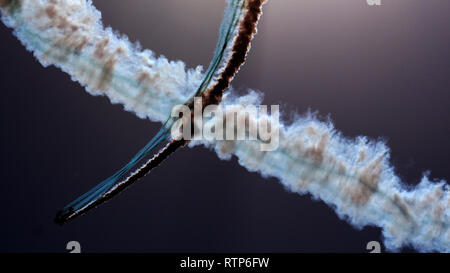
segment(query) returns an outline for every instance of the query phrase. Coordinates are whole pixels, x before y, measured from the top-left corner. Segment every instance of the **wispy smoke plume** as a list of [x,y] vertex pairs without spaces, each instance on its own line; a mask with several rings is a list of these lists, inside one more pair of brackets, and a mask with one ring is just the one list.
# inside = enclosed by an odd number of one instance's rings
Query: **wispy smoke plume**
[[[423,177],[419,185],[414,188],[409,188],[395,175],[393,167],[389,163],[389,148],[382,142],[369,140],[364,137],[349,140],[336,130],[331,122],[321,122],[311,113],[296,119],[292,124],[279,123],[269,116],[249,116],[240,126],[248,126],[252,123],[259,123],[263,119],[268,120],[272,127],[279,126],[279,147],[276,151],[266,152],[260,150],[261,141],[199,141],[189,144],[193,146],[201,143],[214,149],[221,159],[228,159],[235,155],[241,165],[251,171],[258,172],[265,177],[277,177],[287,189],[302,194],[311,194],[313,198],[322,200],[334,208],[339,217],[346,220],[356,227],[361,228],[368,225],[381,227],[387,249],[394,251],[404,246],[411,246],[423,252],[435,251],[450,252],[450,197],[448,184],[444,181],[432,181],[427,177]],[[261,94],[251,91],[247,95],[238,97],[228,92],[220,106],[225,111],[233,111],[233,106],[240,105],[244,106],[261,104]]]
[[[230,0],[220,32],[220,36],[213,60],[205,73],[199,68],[187,70],[182,62],[172,62],[163,57],[156,57],[150,50],[143,50],[123,36],[102,25],[100,12],[87,0],[0,0],[3,22],[14,29],[14,33],[44,66],[56,65],[86,87],[94,95],[106,94],[113,103],[123,103],[127,110],[134,111],[139,117],[147,117],[155,121],[165,121],[174,105],[188,104],[194,95],[202,94],[206,105],[222,101],[223,92],[228,86],[244,60],[256,27],[250,24],[239,27],[242,22],[256,22],[260,14],[261,0]],[[308,193],[332,206],[339,216],[359,228],[369,225],[377,226],[382,228],[386,246],[389,250],[396,250],[409,245],[421,251],[433,251],[450,252],[450,204],[449,185],[444,181],[431,181],[426,176],[415,188],[408,188],[395,174],[393,168],[389,163],[389,148],[382,142],[371,141],[364,137],[353,139],[346,138],[334,128],[331,122],[320,122],[312,113],[298,118],[291,124],[279,124],[280,137],[278,150],[268,152],[260,151],[260,141],[214,141],[192,142],[191,146],[203,144],[216,150],[220,158],[227,159],[234,155],[239,159],[239,163],[250,171],[256,171],[265,176],[277,177],[287,189],[303,194]],[[261,95],[255,92],[251,92],[245,96],[237,97],[228,92],[220,106],[261,104]],[[245,120],[246,124],[260,122],[262,118],[271,121],[270,116],[250,116]],[[100,187],[93,191],[95,198],[84,204],[90,204],[107,191]],[[162,151],[169,154],[175,150],[167,149]],[[150,151],[146,146],[144,153]]]

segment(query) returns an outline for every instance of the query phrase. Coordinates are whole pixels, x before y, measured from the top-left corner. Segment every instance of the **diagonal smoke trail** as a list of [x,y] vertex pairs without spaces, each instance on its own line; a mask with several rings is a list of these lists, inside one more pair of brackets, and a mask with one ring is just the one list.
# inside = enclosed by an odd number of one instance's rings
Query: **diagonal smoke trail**
[[[3,22],[14,29],[14,33],[44,66],[53,64],[68,73],[94,95],[106,95],[115,103],[122,103],[127,110],[134,111],[139,117],[147,117],[154,121],[165,121],[163,128],[147,146],[126,166],[117,173],[66,207],[80,212],[108,199],[118,192],[144,175],[177,149],[184,146],[185,142],[170,142],[161,152],[124,180],[119,181],[136,164],[149,155],[150,151],[166,139],[173,120],[166,118],[174,105],[181,104],[192,106],[193,95],[202,95],[204,106],[221,102],[223,93],[244,61],[259,18],[262,1],[250,0],[229,0],[214,57],[207,71],[203,74],[200,68],[187,71],[183,62],[171,62],[163,57],[155,57],[153,53],[130,43],[126,37],[115,34],[111,29],[102,26],[100,13],[89,0],[0,0]],[[259,141],[194,141],[190,146],[202,144],[215,149],[221,158],[227,159],[234,155],[242,166],[266,176],[276,177],[290,190],[303,194],[308,193],[332,206],[340,217],[357,227],[374,225],[382,228],[386,246],[389,250],[397,250],[403,246],[410,245],[421,251],[433,251],[450,252],[450,201],[449,186],[445,181],[433,182],[426,176],[416,188],[408,189],[395,174],[389,162],[389,149],[384,143],[371,141],[363,137],[352,140],[342,136],[331,124],[318,121],[312,114],[299,118],[292,124],[279,124],[269,116],[250,116],[244,121],[249,124],[269,120],[272,126],[279,126],[280,136],[279,149],[269,152],[260,151]],[[261,96],[251,91],[247,96],[237,97],[228,92],[219,106],[229,112],[237,105],[261,104]],[[67,217],[75,215],[69,210]]]
[[[382,142],[369,141],[365,136],[354,139],[346,138],[334,128],[332,122],[321,122],[311,114],[297,118],[293,124],[284,124],[268,115],[248,115],[239,126],[236,122],[235,127],[248,128],[253,124],[260,124],[268,120],[272,128],[279,127],[279,148],[270,152],[260,151],[260,141],[230,141],[192,141],[190,147],[202,144],[215,150],[221,159],[230,159],[233,155],[237,157],[240,165],[253,172],[259,172],[263,177],[277,177],[287,189],[302,194],[311,194],[313,198],[322,200],[334,208],[339,217],[359,228],[369,225],[381,227],[387,249],[394,251],[404,246],[411,246],[420,251],[427,252],[431,251],[450,252],[450,200],[449,187],[446,181],[433,182],[427,177],[423,177],[419,185],[412,189],[407,187],[394,172],[393,168],[389,163],[389,148]],[[234,114],[240,106],[261,105],[262,95],[252,91],[244,96],[237,97],[230,93],[226,93],[223,101],[219,106],[225,116],[229,113]],[[215,117],[204,122],[218,123]]]
[[185,103],[195,94],[203,91],[210,86],[217,76],[216,72],[225,65],[229,52],[229,47],[236,34],[238,23],[242,18],[244,0],[230,0],[220,31],[220,36],[214,57],[208,70],[204,74],[200,66],[195,69],[187,69],[182,61],[169,61],[164,56],[156,57],[151,50],[142,50],[139,44],[132,44],[126,36],[119,35],[110,28],[105,28],[101,21],[101,14],[93,5],[91,0],[46,0],[42,1],[24,0],[1,0],[0,5],[3,23],[14,29],[14,33],[19,39],[36,57],[44,66],[55,65],[71,76],[73,80],[85,86],[87,91],[94,95],[105,95],[114,103],[122,103],[126,110],[132,111],[142,118],[148,117],[152,121],[165,121],[172,108],[176,105]]

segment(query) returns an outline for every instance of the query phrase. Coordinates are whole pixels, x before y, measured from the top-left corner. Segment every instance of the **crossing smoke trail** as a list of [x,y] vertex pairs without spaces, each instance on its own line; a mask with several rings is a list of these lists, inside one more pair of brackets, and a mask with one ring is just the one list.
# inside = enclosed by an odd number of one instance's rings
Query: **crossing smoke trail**
[[[153,53],[130,43],[126,37],[117,35],[110,29],[102,27],[100,12],[95,9],[90,1],[82,0],[0,0],[3,23],[15,29],[15,34],[43,65],[55,64],[82,84],[94,95],[105,94],[115,103],[123,103],[127,110],[134,111],[139,117],[147,117],[155,121],[165,121],[173,105],[185,103],[191,105],[192,94],[201,94],[205,105],[221,102],[222,95],[245,59],[260,13],[261,1],[229,1],[214,58],[208,70],[203,74],[200,69],[186,70],[183,63],[169,61],[163,57],[155,57]],[[415,188],[408,188],[395,174],[393,168],[389,163],[389,149],[383,142],[370,141],[363,136],[353,140],[345,138],[333,126],[331,122],[320,122],[312,114],[300,117],[292,124],[278,124],[269,116],[248,116],[244,123],[258,123],[268,119],[272,126],[279,126],[280,135],[279,149],[269,152],[262,152],[258,141],[197,141],[190,143],[191,147],[202,144],[215,149],[221,159],[228,159],[234,155],[239,159],[239,163],[250,171],[256,171],[265,176],[277,177],[287,189],[302,194],[308,193],[332,206],[339,216],[359,228],[369,225],[382,227],[386,248],[394,251],[408,245],[425,252],[431,251],[450,252],[450,197],[446,181],[433,182],[426,176]],[[135,181],[162,162],[167,156],[187,143],[172,141],[158,154],[120,184],[108,184],[108,191],[101,187],[89,192],[93,198],[83,203],[82,209],[93,205],[115,185],[116,189]],[[238,105],[261,104],[261,95],[250,91],[246,96],[236,97],[230,92],[225,95],[220,105],[226,112]],[[145,154],[155,147],[151,145],[145,149]]]
[[[195,95],[201,95],[204,108],[211,104],[219,103],[222,99],[223,91],[229,87],[230,83],[241,66],[245,61],[246,56],[250,48],[250,43],[253,37],[256,33],[256,26],[262,12],[261,10],[264,0],[248,0],[246,1],[231,1],[229,7],[235,7],[235,10],[239,10],[240,6],[244,11],[239,24],[235,24],[236,29],[234,38],[223,62],[224,66],[218,70],[217,80],[213,81],[211,87],[205,90],[207,85],[203,85],[208,78],[208,71],[203,82],[197,91]],[[146,175],[153,169],[158,166],[168,157],[177,150],[185,146],[189,141],[181,139],[182,140],[172,140],[156,154],[137,170],[120,182],[122,169],[118,173],[119,175],[114,175],[111,180],[107,179],[79,198],[65,207],[62,211],[58,212],[55,221],[62,224],[107,201]],[[173,120],[169,119],[164,125],[162,129],[150,143],[149,153],[154,148],[157,143],[153,144],[153,140],[163,139],[166,137],[163,132],[169,133]],[[194,105],[193,96],[186,104],[192,109]],[[216,62],[214,58],[208,70],[209,72]],[[223,26],[229,25],[226,20],[228,12],[226,14]],[[219,37],[218,51],[220,51],[221,45]],[[191,114],[195,113],[191,110]]]

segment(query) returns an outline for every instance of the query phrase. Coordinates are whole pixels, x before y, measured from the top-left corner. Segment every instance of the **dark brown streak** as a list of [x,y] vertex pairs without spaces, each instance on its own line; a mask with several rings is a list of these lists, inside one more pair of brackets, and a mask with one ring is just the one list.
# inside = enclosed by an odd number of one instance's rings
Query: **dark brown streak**
[[246,3],[246,12],[243,21],[240,23],[238,35],[232,48],[232,55],[230,59],[216,84],[211,88],[203,93],[202,97],[203,99],[203,107],[213,104],[219,104],[222,99],[224,91],[228,88],[232,80],[242,65],[245,61],[248,52],[250,48],[250,43],[257,30],[257,24],[261,14],[262,14],[262,6],[265,0],[248,0]]
[[4,9],[5,11],[9,13],[14,13],[19,7],[20,9],[21,3],[22,5],[21,0],[0,0],[0,8]]
[[140,168],[115,187],[94,202],[85,207],[80,210],[76,211],[72,210],[67,213],[61,211],[56,215],[55,222],[59,224],[63,224],[81,215],[109,200],[120,193],[128,187],[149,173],[150,171],[158,166],[173,153],[179,148],[187,144],[188,141],[182,140],[168,142],[165,147],[161,149],[159,153],[155,155],[149,160]]

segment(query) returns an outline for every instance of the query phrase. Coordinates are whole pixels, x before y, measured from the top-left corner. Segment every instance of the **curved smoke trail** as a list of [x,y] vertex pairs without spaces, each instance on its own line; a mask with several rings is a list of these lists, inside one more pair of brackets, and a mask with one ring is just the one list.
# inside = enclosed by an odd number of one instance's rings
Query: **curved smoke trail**
[[[247,47],[237,47],[247,42],[236,37],[246,37],[238,26],[249,16],[259,16],[259,12],[253,11],[251,4],[262,1],[230,0],[221,29],[221,33],[214,57],[208,70],[202,74],[201,69],[187,70],[182,62],[171,62],[163,57],[155,57],[153,53],[130,43],[126,37],[115,34],[111,29],[102,26],[100,13],[89,0],[0,0],[3,22],[14,29],[15,34],[43,65],[56,65],[86,87],[94,95],[105,94],[115,103],[121,103],[141,117],[147,117],[155,121],[165,121],[172,107],[178,104],[190,104],[193,96],[201,94],[205,104],[220,102],[222,95],[245,58],[253,32],[257,28],[251,27]],[[357,227],[372,225],[382,227],[386,246],[389,250],[397,250],[403,246],[410,245],[421,251],[450,252],[450,197],[448,184],[444,181],[432,182],[426,176],[414,189],[407,189],[389,164],[389,149],[384,143],[369,141],[363,137],[351,140],[342,136],[330,123],[319,122],[312,114],[298,118],[292,125],[279,124],[280,144],[277,150],[270,152],[261,152],[258,141],[192,141],[191,147],[201,143],[215,149],[221,158],[226,159],[234,155],[239,159],[240,164],[249,170],[259,172],[264,176],[277,177],[290,190],[300,193],[310,193],[333,207],[338,215]],[[251,91],[247,96],[235,97],[229,92],[220,105],[226,112],[237,105],[260,104],[260,95]],[[163,130],[137,155],[136,162],[140,161],[162,139],[166,137],[167,130]],[[245,123],[257,123],[267,120],[274,126],[278,126],[270,116],[248,116]],[[142,169],[157,166],[165,157],[158,156]],[[168,156],[174,150],[164,149],[161,153]],[[140,177],[142,173],[140,168],[133,177]],[[233,65],[234,60],[241,60],[241,64]],[[97,193],[100,188],[93,188]]]
[[[250,42],[256,31],[256,25],[261,13],[262,0],[230,0],[221,26],[219,39],[214,56],[208,69],[199,81],[199,77],[185,77],[193,73],[192,69],[183,74],[184,66],[182,62],[169,62],[163,57],[155,58],[149,50],[142,51],[137,45],[132,45],[126,37],[115,34],[111,29],[103,27],[100,12],[93,6],[91,1],[79,0],[70,1],[50,0],[37,2],[22,0],[1,1],[2,19],[8,25],[15,28],[15,33],[19,38],[35,55],[43,65],[54,64],[71,75],[73,79],[85,85],[87,90],[94,94],[103,94],[109,97],[111,101],[124,104],[127,110],[135,111],[138,116],[146,116],[153,120],[164,120],[162,113],[171,109],[182,102],[192,107],[193,96],[203,96],[206,103],[217,103],[243,62],[250,47]],[[59,223],[63,223],[105,201],[132,183],[141,175],[140,171],[155,168],[155,162],[161,162],[161,158],[153,158],[137,171],[121,181],[139,162],[150,155],[151,151],[168,138],[173,121],[169,118],[155,137],[124,167],[89,191],[67,205],[57,216],[55,220]],[[180,143],[171,142],[157,155],[163,155],[174,147],[181,147]],[[145,112],[140,110],[144,102],[145,107],[153,110]],[[139,63],[145,54],[144,64]],[[195,72],[200,73],[201,68],[197,68]],[[136,72],[146,70],[140,74]],[[153,65],[160,63],[164,65]]]

